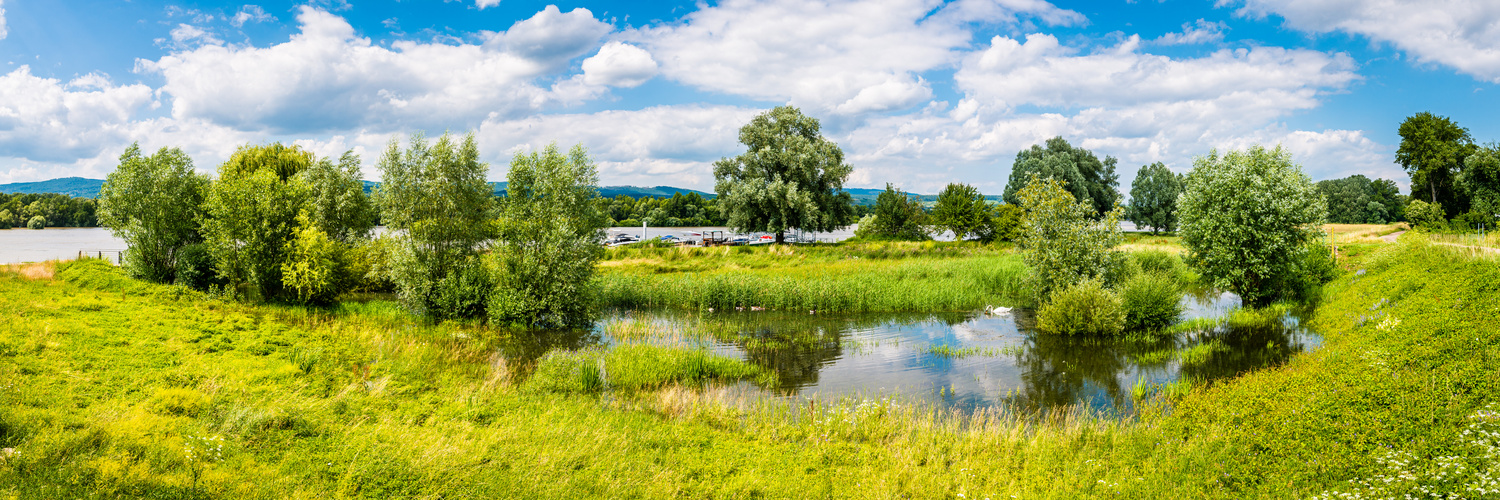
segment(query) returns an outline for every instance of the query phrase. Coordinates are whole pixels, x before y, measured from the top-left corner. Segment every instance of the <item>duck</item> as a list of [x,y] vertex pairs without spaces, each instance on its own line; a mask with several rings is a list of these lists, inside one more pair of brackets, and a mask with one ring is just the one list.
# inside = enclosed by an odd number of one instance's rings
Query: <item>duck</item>
[[752,306],[750,311],[764,311],[765,309],[764,307],[758,306]]

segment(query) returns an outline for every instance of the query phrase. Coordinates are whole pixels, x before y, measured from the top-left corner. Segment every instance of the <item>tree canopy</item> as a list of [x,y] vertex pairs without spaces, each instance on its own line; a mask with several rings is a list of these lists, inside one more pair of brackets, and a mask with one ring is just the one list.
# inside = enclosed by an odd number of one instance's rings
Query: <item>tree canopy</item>
[[274,143],[267,145],[249,145],[238,148],[219,168],[219,175],[210,186],[204,204],[204,231],[209,249],[222,275],[233,284],[245,283],[254,287],[266,300],[281,298],[284,288],[282,269],[287,257],[288,244],[298,235],[298,215],[304,210],[309,198],[308,185],[298,175],[315,163],[313,154],[299,147]]
[[1061,137],[1055,137],[1046,141],[1045,146],[1035,145],[1018,153],[1003,195],[1004,202],[1015,205],[1022,204],[1017,192],[1026,186],[1032,175],[1062,181],[1065,187],[1077,200],[1088,202],[1098,215],[1111,211],[1121,198],[1117,190],[1118,176],[1115,171],[1118,160],[1107,156],[1102,162],[1090,150],[1074,147]]
[[1292,162],[1290,153],[1279,146],[1271,151],[1257,145],[1243,151],[1232,151],[1221,156],[1215,151],[1195,160],[1195,169],[1187,176],[1186,191],[1179,200],[1180,234],[1189,251],[1188,258],[1207,282],[1218,288],[1236,292],[1248,304],[1263,305],[1290,292],[1296,278],[1309,272],[1304,267],[1310,246],[1321,234],[1319,226],[1326,218],[1327,205],[1300,166]]
[[1055,292],[1092,279],[1104,280],[1123,258],[1121,252],[1112,249],[1123,240],[1118,223],[1124,208],[1118,207],[1106,212],[1101,219],[1088,201],[1074,199],[1062,180],[1033,173],[1025,187],[1016,193],[1023,211],[1019,245],[1025,251],[1023,258],[1033,271],[1029,278],[1038,302],[1046,302]]
[[130,246],[123,257],[125,266],[135,275],[151,281],[167,283],[175,281],[178,253],[183,247],[201,241],[199,223],[201,208],[209,180],[195,172],[191,158],[178,148],[163,148],[153,155],[143,156],[138,144],[131,144],[120,157],[120,163],[105,181],[100,193],[98,214],[100,221]]
[[1402,140],[1394,158],[1411,177],[1412,196],[1426,198],[1429,203],[1441,204],[1449,216],[1466,212],[1468,201],[1456,184],[1457,177],[1463,169],[1463,163],[1476,149],[1468,130],[1447,118],[1427,112],[1421,112],[1405,119],[1397,130]]
[[1177,199],[1183,191],[1184,180],[1181,176],[1170,171],[1164,164],[1159,162],[1141,167],[1131,186],[1131,200],[1127,210],[1128,218],[1138,227],[1149,227],[1154,234],[1162,231],[1173,232],[1177,226]]
[[1362,175],[1354,175],[1346,178],[1320,181],[1316,183],[1317,190],[1327,199],[1328,221],[1333,223],[1356,224],[1382,224],[1402,219],[1405,206],[1405,198],[1399,194],[1399,188],[1394,181],[1383,179],[1372,180]]
[[927,227],[928,216],[917,199],[887,183],[886,190],[878,195],[873,212],[860,220],[860,225],[855,232],[857,237],[873,239],[918,240],[926,240],[930,238]]
[[939,194],[931,215],[932,225],[951,232],[956,240],[962,240],[972,236],[983,236],[991,223],[990,219],[992,215],[988,203],[978,189],[968,184],[950,183]]
[[1489,223],[1500,220],[1500,144],[1492,143],[1478,149],[1466,159],[1465,168],[1461,176],[1462,184],[1466,187],[1470,201],[1470,211],[1487,218]]
[[795,107],[779,106],[757,116],[740,129],[739,141],[747,147],[747,152],[733,158],[724,158],[714,163],[719,206],[729,225],[740,231],[758,231],[775,233],[777,243],[782,243],[787,230],[828,231],[847,226],[853,222],[854,210],[851,196],[841,190],[853,167],[845,163],[843,154],[838,145],[821,136],[819,120],[804,115]]

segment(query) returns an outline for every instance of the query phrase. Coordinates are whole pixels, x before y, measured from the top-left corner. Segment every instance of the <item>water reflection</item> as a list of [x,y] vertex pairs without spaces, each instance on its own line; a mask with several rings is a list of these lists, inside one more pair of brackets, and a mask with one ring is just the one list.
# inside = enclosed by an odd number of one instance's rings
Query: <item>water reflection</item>
[[[1155,339],[1111,339],[1041,335],[1032,333],[1032,318],[1024,312],[996,317],[977,313],[818,315],[760,312],[701,314],[672,311],[615,311],[591,331],[559,335],[519,336],[505,354],[527,364],[553,348],[570,349],[599,344],[645,342],[702,346],[776,372],[776,381],[757,388],[772,394],[806,396],[897,395],[960,408],[971,408],[1003,402],[1038,409],[1077,404],[1103,411],[1125,411],[1132,405],[1131,388],[1138,383],[1164,383],[1180,379],[1217,380],[1285,362],[1291,355],[1315,347],[1320,338],[1302,329],[1294,314],[1255,327],[1219,325],[1196,332]],[[1184,319],[1221,317],[1240,304],[1233,294],[1200,291],[1184,297]]]

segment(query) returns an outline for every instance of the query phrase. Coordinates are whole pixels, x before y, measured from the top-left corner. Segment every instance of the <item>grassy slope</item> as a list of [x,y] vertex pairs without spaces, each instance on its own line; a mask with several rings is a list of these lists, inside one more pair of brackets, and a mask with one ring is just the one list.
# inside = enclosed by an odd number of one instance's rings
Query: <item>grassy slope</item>
[[[0,495],[52,497],[129,494],[164,497],[407,496],[599,496],[946,497],[1209,497],[1306,496],[1400,468],[1416,479],[1394,481],[1401,488],[1459,491],[1493,463],[1459,434],[1494,397],[1500,366],[1500,274],[1493,262],[1468,260],[1436,247],[1349,248],[1363,274],[1350,273],[1332,286],[1312,325],[1328,335],[1325,346],[1292,362],[1189,394],[1168,414],[1149,411],[1137,421],[1115,422],[1075,418],[1029,427],[1002,415],[983,415],[967,422],[881,401],[787,407],[671,388],[623,397],[536,394],[511,384],[505,365],[492,361],[493,333],[458,327],[421,327],[374,313],[329,317],[293,310],[172,299],[170,291],[148,286],[121,293],[121,283],[95,279],[90,290],[76,282],[0,279],[0,446],[18,450],[0,461]],[[207,461],[189,461],[190,437],[222,438],[222,451]],[[1379,462],[1388,451],[1411,453],[1411,460],[1394,466]]]

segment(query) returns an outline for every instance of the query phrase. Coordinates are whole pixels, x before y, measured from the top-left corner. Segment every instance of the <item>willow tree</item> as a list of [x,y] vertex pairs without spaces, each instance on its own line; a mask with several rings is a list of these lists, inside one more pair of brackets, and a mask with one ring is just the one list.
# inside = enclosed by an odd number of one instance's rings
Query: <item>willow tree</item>
[[787,230],[830,231],[847,226],[855,220],[851,195],[843,191],[843,184],[851,172],[838,145],[821,136],[819,120],[803,115],[796,107],[780,106],[759,115],[739,130],[739,141],[747,147],[747,152],[733,158],[725,158],[715,162],[716,189],[719,206],[729,225],[737,230],[775,233],[775,242],[782,243]]
[[490,275],[478,258],[483,246],[496,236],[496,227],[490,216],[494,194],[486,179],[488,165],[480,161],[475,138],[472,132],[459,141],[447,134],[430,144],[422,134],[414,135],[404,152],[396,139],[391,141],[377,165],[382,173],[382,186],[375,196],[386,226],[397,231],[392,279],[396,283],[398,296],[411,310],[437,318],[472,317],[482,316],[492,284]]
[[143,156],[138,144],[132,144],[120,157],[120,163],[103,184],[99,197],[99,219],[115,236],[124,240],[129,247],[123,258],[125,266],[132,274],[151,281],[169,283],[175,280],[179,250],[201,240],[198,216],[208,183],[207,178],[195,172],[191,158],[178,148],[163,148],[153,155]]
[[283,298],[282,268],[287,258],[288,243],[295,239],[299,230],[298,216],[306,209],[310,194],[307,182],[299,176],[316,162],[313,154],[294,145],[290,146],[279,143],[265,145],[247,145],[239,148],[220,166],[218,178],[211,184],[205,202],[204,230],[209,249],[220,274],[234,284],[250,284],[267,300]]

